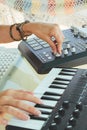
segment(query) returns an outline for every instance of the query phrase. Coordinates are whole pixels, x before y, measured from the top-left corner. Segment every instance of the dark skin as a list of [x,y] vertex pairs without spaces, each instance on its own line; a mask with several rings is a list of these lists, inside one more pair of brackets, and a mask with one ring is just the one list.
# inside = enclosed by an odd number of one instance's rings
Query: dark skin
[[[12,115],[22,120],[26,120],[29,119],[29,115],[28,115],[23,111],[25,111],[31,114],[39,116],[42,113],[34,107],[29,105],[30,104],[26,104],[22,101],[24,100],[36,103],[37,104],[42,104],[42,102],[39,98],[35,97],[33,93],[28,91],[20,90],[14,90],[10,89],[8,90],[7,90],[0,92],[0,124],[6,125],[8,122],[4,117],[5,113],[11,114]],[[55,54],[57,53],[61,54],[62,43],[64,39],[64,37],[58,25],[56,24],[45,23],[41,23],[37,22],[38,23],[30,23],[24,24],[23,29],[25,35],[34,34],[45,41],[51,46],[52,50]],[[0,43],[7,43],[15,41],[10,37],[9,31],[10,29],[10,25],[1,25],[0,28]],[[20,36],[14,25],[13,30],[13,34],[15,38],[21,40]],[[56,46],[53,41],[51,39],[52,35],[55,39],[57,44]]]

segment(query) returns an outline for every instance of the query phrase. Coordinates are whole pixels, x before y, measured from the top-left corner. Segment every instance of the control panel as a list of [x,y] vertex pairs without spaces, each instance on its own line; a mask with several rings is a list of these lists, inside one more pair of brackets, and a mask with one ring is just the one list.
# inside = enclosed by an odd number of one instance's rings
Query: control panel
[[36,37],[30,38],[26,41],[22,41],[19,45],[19,47],[18,47],[20,51],[34,68],[37,72],[41,74],[49,72],[51,68],[56,67],[74,67],[80,65],[86,64],[87,62],[87,27],[75,27],[73,26],[69,29],[63,30],[63,33],[65,37],[62,47],[62,55],[56,54],[55,56],[52,52],[51,48],[48,43],[44,41],[35,36]]

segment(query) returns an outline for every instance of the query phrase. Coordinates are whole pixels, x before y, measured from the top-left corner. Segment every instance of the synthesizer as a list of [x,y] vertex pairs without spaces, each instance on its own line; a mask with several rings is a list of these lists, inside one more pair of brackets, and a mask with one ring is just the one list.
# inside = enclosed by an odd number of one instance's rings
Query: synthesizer
[[41,111],[41,115],[39,117],[31,115],[29,120],[25,121],[20,120],[16,118],[12,118],[9,123],[6,127],[6,130],[87,130],[87,71],[86,69],[62,68],[53,68],[47,75],[45,78],[35,90],[34,92],[35,96],[36,96],[43,100],[44,104],[43,105],[33,104],[35,107]]
[[49,45],[44,41],[35,36],[36,37],[30,38],[26,41],[22,41],[19,45],[18,47],[21,53],[28,61],[39,74],[49,73],[47,72],[49,72],[51,68],[56,67],[75,67],[79,65],[86,64],[87,62],[87,26],[81,27],[75,27],[73,26],[69,29],[63,30],[63,33],[65,37],[62,48],[62,55],[56,54],[58,55],[55,55],[53,54],[51,49]]

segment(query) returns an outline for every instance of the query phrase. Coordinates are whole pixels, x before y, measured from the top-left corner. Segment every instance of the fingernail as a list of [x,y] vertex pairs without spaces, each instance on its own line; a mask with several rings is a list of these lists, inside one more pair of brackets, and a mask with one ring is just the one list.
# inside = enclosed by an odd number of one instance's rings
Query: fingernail
[[39,100],[39,104],[44,104],[42,100]]
[[62,53],[62,51],[60,49],[59,52],[60,56]]
[[40,116],[41,114],[41,112],[37,110],[35,110],[35,115],[36,115]]
[[8,123],[8,121],[7,120],[3,120],[2,124],[5,125],[9,124]]
[[22,116],[23,121],[24,120],[27,120],[31,118],[27,115],[26,115]]

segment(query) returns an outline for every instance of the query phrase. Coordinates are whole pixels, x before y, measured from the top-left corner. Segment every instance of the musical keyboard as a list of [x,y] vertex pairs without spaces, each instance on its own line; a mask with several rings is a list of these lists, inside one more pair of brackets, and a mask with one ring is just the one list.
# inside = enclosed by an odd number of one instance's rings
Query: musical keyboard
[[[86,124],[87,116],[86,117],[87,109],[87,70],[85,69],[67,68],[53,68],[45,78],[35,90],[34,92],[35,96],[42,99],[44,103],[45,104],[36,104],[28,102],[25,102],[34,106],[41,111],[41,115],[39,117],[32,115],[31,115],[29,120],[25,121],[20,120],[16,118],[12,118],[8,125],[6,126],[6,130],[87,130],[87,122]],[[81,128],[80,126],[81,124]]]

